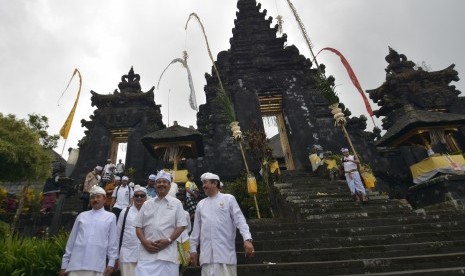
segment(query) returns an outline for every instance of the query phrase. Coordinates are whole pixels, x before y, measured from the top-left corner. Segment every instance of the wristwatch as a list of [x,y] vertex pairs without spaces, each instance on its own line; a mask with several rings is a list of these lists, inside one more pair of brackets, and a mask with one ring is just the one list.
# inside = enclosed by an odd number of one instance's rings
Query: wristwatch
[[247,239],[243,242],[246,242],[247,241],[252,243],[254,241],[251,239]]
[[172,241],[171,238],[166,239],[168,240],[171,245]]

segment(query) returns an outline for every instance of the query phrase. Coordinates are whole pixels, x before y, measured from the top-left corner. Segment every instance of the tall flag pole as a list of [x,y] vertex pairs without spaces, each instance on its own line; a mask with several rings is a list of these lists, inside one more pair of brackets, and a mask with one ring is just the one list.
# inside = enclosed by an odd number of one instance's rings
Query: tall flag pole
[[75,75],[79,75],[79,86],[77,96],[73,106],[64,124],[60,130],[59,134],[65,139],[65,143],[64,143],[61,155],[63,156],[64,148],[65,148],[68,136],[72,123],[79,99],[82,86],[82,77],[78,69],[75,69],[71,78],[67,86],[60,97],[61,100],[61,98],[67,90],[69,87]]
[[332,52],[338,56],[346,69],[350,78],[352,82],[359,92],[362,97],[367,111],[370,116],[375,127],[376,127],[376,124],[373,118],[374,114],[370,104],[367,97],[366,96],[352,68],[345,57],[337,50],[333,48],[329,47],[325,47],[319,51],[317,55],[323,51],[326,50]]

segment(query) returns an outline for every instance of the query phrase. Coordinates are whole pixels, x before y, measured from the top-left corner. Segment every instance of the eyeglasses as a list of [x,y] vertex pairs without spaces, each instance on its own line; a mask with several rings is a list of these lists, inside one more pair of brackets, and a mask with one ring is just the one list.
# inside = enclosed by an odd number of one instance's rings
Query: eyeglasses
[[147,196],[144,194],[140,194],[138,195],[134,195],[135,198],[144,198]]

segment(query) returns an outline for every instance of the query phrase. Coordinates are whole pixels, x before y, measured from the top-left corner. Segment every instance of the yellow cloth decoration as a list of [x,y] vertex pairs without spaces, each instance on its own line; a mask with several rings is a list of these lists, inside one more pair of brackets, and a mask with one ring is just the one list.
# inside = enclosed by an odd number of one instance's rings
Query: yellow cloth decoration
[[465,158],[461,155],[454,155],[448,156],[442,155],[440,156],[431,156],[411,166],[410,167],[411,172],[414,179],[422,175],[432,171],[436,169],[447,168],[453,168],[457,166],[465,166]]
[[325,164],[327,164],[327,169],[330,170],[334,168],[336,169],[338,168],[337,163],[335,159],[325,159]]
[[174,177],[174,182],[187,182],[188,180],[187,176],[188,172],[188,170],[179,170],[173,171],[175,170],[163,169],[167,172],[173,175]]
[[66,91],[75,75],[78,74],[79,78],[79,87],[76,99],[74,103],[73,107],[68,116],[64,124],[60,130],[59,134],[65,139],[67,139],[72,123],[77,106],[81,90],[82,84],[82,78],[80,73],[78,69],[75,69],[75,70],[65,90]]
[[375,187],[376,179],[372,173],[370,172],[363,172],[361,175],[363,179],[363,181],[365,185],[365,187],[371,189]]
[[251,194],[256,194],[257,192],[257,184],[256,180],[254,176],[248,176],[247,179],[247,185],[248,193]]
[[317,154],[314,153],[309,155],[309,160],[311,164],[312,168],[312,171],[316,171],[318,167],[322,164],[322,160],[321,159]]
[[276,160],[272,163],[271,163],[270,167],[270,171],[271,173],[275,173],[277,170],[277,174],[280,175],[281,175],[281,174],[278,162]]
[[187,240],[183,242],[177,242],[178,256],[179,261],[182,266],[185,267],[189,265],[190,263],[190,240]]

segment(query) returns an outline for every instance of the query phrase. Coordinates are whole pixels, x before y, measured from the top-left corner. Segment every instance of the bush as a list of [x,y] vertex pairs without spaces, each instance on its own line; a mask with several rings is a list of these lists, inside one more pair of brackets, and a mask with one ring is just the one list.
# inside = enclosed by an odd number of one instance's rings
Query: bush
[[45,239],[38,239],[34,237],[20,237],[16,235],[14,237],[4,236],[0,242],[0,270],[2,275],[10,275],[14,276],[18,275],[57,275],[58,272],[61,266],[61,260],[68,237],[68,233],[61,233],[56,237]]
[[[225,182],[225,193],[228,193],[234,195],[245,217],[249,219],[257,218],[257,214],[254,200],[253,196],[247,193],[247,182],[246,175],[244,174],[233,182]],[[257,184],[258,192],[256,195],[261,217],[264,218],[268,218],[272,217],[271,215],[270,206],[266,184],[262,181],[257,179]]]

